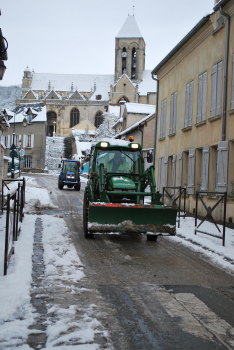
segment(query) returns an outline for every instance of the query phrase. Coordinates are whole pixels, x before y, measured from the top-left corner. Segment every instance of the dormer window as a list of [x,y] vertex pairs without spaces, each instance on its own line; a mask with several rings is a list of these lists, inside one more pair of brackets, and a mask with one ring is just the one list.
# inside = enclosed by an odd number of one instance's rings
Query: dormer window
[[27,123],[30,124],[31,124],[32,120],[32,115],[30,114],[31,115],[27,115]]

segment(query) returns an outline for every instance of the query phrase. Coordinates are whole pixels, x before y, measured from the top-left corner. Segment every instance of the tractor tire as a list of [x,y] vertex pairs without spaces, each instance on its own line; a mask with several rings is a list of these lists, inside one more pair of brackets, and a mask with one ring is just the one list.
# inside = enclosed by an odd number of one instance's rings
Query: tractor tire
[[156,241],[158,236],[156,235],[151,235],[147,234],[147,241]]
[[88,231],[88,222],[89,204],[89,200],[88,187],[86,187],[84,193],[83,211],[83,223],[84,235],[85,239],[88,239],[93,238],[93,234],[90,234]]
[[61,181],[58,180],[58,187],[61,191],[63,189],[63,185]]
[[78,185],[74,186],[74,187],[76,191],[80,191],[80,182]]

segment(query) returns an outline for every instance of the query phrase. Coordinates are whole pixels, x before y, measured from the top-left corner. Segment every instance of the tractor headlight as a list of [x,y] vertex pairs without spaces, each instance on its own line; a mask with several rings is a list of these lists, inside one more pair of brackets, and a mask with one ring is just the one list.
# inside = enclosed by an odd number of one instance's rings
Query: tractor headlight
[[139,148],[139,145],[135,143],[132,143],[131,145],[131,149],[132,148],[136,149]]
[[100,145],[100,147],[108,147],[108,142],[101,142]]

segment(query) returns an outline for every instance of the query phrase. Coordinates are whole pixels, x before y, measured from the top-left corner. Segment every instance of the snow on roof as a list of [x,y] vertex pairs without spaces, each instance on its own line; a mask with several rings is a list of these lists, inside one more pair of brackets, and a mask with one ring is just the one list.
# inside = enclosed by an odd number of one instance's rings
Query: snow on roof
[[102,139],[97,142],[96,143],[96,144],[103,141],[108,142],[109,142],[110,146],[116,146],[114,145],[121,146],[128,146],[130,142],[128,141],[120,140],[112,138],[104,138]]
[[116,37],[117,38],[142,38],[142,36],[139,29],[136,21],[134,16],[128,16],[122,27]]
[[13,117],[14,116],[14,112],[6,108],[3,110],[3,112],[5,115]]
[[120,111],[120,106],[115,106],[109,105],[109,113],[113,115],[116,115],[118,118]]
[[114,75],[112,80],[112,75],[110,80],[110,78],[108,78],[102,79],[98,77],[95,80],[96,85],[96,89],[94,93],[90,98],[90,101],[96,100],[96,96],[99,95],[101,95],[101,99],[99,100],[109,101],[109,97],[110,85],[112,85],[114,82]]
[[81,157],[82,157],[82,151],[86,151],[87,149],[91,149],[92,145],[92,142],[80,141],[79,141],[78,137],[75,137],[76,146],[78,158]]
[[118,126],[118,124],[123,122],[123,118],[122,117],[118,119],[116,123],[112,126],[112,129],[114,129],[117,124]]
[[134,84],[128,76],[128,75],[124,73],[117,81],[114,86],[114,88],[125,75],[126,77],[129,81],[134,87],[135,89],[136,85],[137,84]]
[[58,98],[59,99],[61,100],[62,98],[62,96],[55,92],[54,89],[53,90],[49,90],[47,94],[45,95],[45,99],[48,99],[46,98],[51,99],[47,97],[49,96],[49,95],[54,93]]
[[139,82],[139,94],[142,95],[147,95],[147,93],[151,92],[156,93],[156,82],[152,79],[151,75],[151,71],[149,70],[144,70],[143,73],[143,80],[140,84]]
[[[94,81],[96,81],[96,88],[95,95],[97,95],[97,91],[100,84],[100,90],[104,90],[108,92],[109,90],[109,86],[114,84],[114,75],[82,74],[65,74],[43,73],[34,73],[31,84],[31,89],[36,90],[41,90],[46,91],[48,88],[48,82],[50,81],[51,85],[55,91],[71,91],[71,84],[76,87],[77,86],[78,91],[82,92],[86,92],[91,91],[91,88],[94,88]],[[104,95],[104,91],[99,93]]]
[[33,111],[33,114],[37,114],[35,118],[32,119],[31,123],[38,122],[46,122],[47,118],[46,111],[46,106],[43,105],[43,103],[30,103],[26,104],[21,104],[19,105],[14,109],[15,113],[15,118],[11,118],[9,122],[10,124],[17,123],[22,123],[25,117],[27,117],[26,111],[27,112],[29,108]]
[[123,131],[115,135],[115,137],[116,137],[127,134],[127,133],[136,128],[142,123],[144,122],[154,115],[156,113],[153,113],[145,117],[136,123],[132,125]]
[[155,107],[154,105],[146,104],[130,103],[126,103],[125,106],[127,113],[148,114],[156,113],[155,112]]

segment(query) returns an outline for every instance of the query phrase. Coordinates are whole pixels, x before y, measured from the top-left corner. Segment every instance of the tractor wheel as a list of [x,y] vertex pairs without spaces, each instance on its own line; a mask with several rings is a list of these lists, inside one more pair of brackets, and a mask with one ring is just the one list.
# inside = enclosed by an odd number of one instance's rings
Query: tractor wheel
[[147,241],[156,241],[157,239],[157,235],[151,235],[147,234]]
[[74,187],[76,191],[80,191],[80,183],[75,186]]
[[61,181],[59,179],[58,182],[58,187],[61,191],[63,189],[63,185]]
[[83,211],[83,222],[84,236],[86,239],[93,238],[93,234],[90,234],[88,231],[88,222],[89,204],[89,200],[88,187],[86,187],[84,193]]

